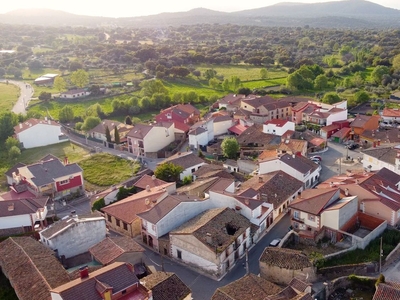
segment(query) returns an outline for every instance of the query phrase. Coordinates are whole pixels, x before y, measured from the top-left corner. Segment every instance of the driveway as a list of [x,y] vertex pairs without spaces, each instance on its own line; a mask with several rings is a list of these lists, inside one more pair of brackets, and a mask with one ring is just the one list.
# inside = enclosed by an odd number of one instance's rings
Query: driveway
[[[34,90],[32,86],[31,85],[24,82],[12,80],[8,80],[8,83],[11,84],[18,86],[20,89],[20,95],[17,101],[12,110],[15,114],[21,114],[25,115],[26,113],[26,107],[28,106],[29,102],[31,99],[34,92]],[[6,80],[0,80],[0,82],[6,82]]]

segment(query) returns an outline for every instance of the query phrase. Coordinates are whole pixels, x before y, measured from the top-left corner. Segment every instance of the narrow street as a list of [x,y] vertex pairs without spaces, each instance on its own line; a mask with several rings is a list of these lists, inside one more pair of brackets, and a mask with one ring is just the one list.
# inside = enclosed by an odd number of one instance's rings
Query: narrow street
[[[7,80],[9,84],[17,85],[16,86],[20,88],[20,93],[19,97],[17,101],[14,105],[12,111],[16,114],[21,114],[25,115],[26,113],[26,107],[28,106],[29,102],[31,99],[34,92],[34,90],[32,86],[31,85],[21,81],[9,80]],[[0,80],[0,82],[6,82],[6,80]]]

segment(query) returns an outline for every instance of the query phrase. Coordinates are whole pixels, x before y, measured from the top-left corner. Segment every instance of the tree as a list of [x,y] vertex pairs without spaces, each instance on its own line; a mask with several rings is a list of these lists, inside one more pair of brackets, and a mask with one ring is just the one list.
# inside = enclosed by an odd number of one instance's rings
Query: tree
[[398,54],[393,58],[392,65],[393,69],[395,70],[399,70],[400,68],[400,54]]
[[328,85],[328,79],[324,74],[320,74],[315,78],[314,83],[315,88],[321,90],[327,87]]
[[160,179],[169,182],[174,182],[179,181],[180,177],[180,174],[184,171],[183,167],[174,164],[170,162],[166,162],[158,166],[157,167],[154,172],[155,176]]
[[379,65],[374,68],[374,69],[371,73],[371,77],[373,81],[377,84],[380,84],[382,80],[383,75],[388,74],[389,74],[390,70],[387,66]]
[[74,72],[80,69],[83,69],[83,64],[77,61],[71,61],[69,65],[69,70],[72,72]]
[[109,127],[107,126],[106,125],[105,131],[106,141],[109,143],[111,143],[112,139],[111,141],[111,136]]
[[236,159],[237,154],[240,148],[236,138],[232,137],[227,137],[229,138],[226,138],[222,141],[221,146],[222,152],[225,157],[233,159]]
[[72,108],[68,105],[66,105],[60,110],[59,115],[59,120],[61,123],[65,123],[70,122],[74,120],[74,112]]
[[266,68],[262,68],[260,71],[260,77],[263,79],[267,79],[268,77],[268,72]]
[[362,90],[357,92],[356,92],[354,96],[354,101],[358,104],[362,103],[367,102],[370,100],[370,96],[369,95],[366,91]]
[[213,88],[213,89],[217,89],[219,84],[219,80],[215,78],[211,78],[210,80],[209,78],[209,86]]
[[130,116],[126,116],[125,120],[125,124],[129,125],[133,125],[132,120]]
[[166,88],[163,84],[161,80],[144,80],[140,85],[142,88],[142,92],[143,96],[152,97],[154,93],[155,94],[157,93],[168,94],[168,90]]
[[11,161],[15,161],[21,154],[21,150],[16,146],[12,146],[9,150],[8,152],[8,156]]
[[67,86],[65,81],[62,77],[58,76],[54,79],[53,87],[59,91],[60,92],[66,89],[66,85]]
[[184,184],[182,185],[187,185],[191,183],[192,181],[192,177],[193,176],[189,175],[184,177],[182,183]]
[[189,75],[190,73],[189,69],[185,67],[172,67],[170,70],[170,74],[171,74],[175,77],[185,77]]
[[0,116],[0,142],[2,142],[6,141],[8,137],[13,136],[14,132],[14,126],[17,125],[18,121],[17,115],[14,114],[14,113],[8,112],[1,115]]
[[85,70],[81,69],[78,70],[71,73],[70,78],[71,82],[78,87],[82,88],[86,86],[89,82],[89,75]]
[[233,91],[235,91],[240,87],[241,83],[241,81],[239,77],[237,76],[231,76],[231,78],[230,83]]
[[230,91],[230,83],[228,79],[225,79],[222,84],[222,87],[224,91]]
[[52,93],[48,92],[42,91],[39,96],[38,98],[40,99],[38,100],[47,101],[51,100],[52,95],[50,94]]
[[8,152],[12,147],[15,147],[13,146],[20,148],[20,142],[15,138],[10,136],[10,138],[9,136],[5,142],[5,146]]
[[328,92],[323,96],[322,101],[324,103],[333,104],[341,101],[341,99],[337,93],[333,92]]
[[85,119],[83,124],[82,126],[82,130],[87,131],[91,130],[92,129],[97,126],[97,125],[101,123],[101,122],[100,118],[92,116],[90,116]]
[[114,126],[114,141],[116,144],[120,144],[120,137],[117,126]]
[[216,77],[217,73],[218,72],[213,69],[207,69],[203,74],[204,77],[208,80],[209,80]]

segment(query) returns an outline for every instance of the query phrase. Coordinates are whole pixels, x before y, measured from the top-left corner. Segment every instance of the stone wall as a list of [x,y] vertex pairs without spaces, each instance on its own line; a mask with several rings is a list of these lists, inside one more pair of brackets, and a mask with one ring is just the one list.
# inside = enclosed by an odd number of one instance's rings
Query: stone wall
[[400,242],[389,254],[386,258],[384,262],[384,267],[386,267],[400,260]]
[[353,274],[363,276],[377,272],[378,268],[377,263],[363,263],[359,264],[345,265],[330,267],[322,268],[317,271],[318,279],[320,281],[332,280],[332,279],[344,276],[348,276]]

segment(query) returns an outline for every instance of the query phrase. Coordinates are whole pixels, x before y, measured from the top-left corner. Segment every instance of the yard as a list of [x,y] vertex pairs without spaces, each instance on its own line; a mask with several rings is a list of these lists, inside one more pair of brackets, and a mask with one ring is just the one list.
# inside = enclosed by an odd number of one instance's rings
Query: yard
[[20,91],[18,87],[12,84],[0,83],[0,110],[1,112],[10,111],[18,99],[19,95],[20,95]]

